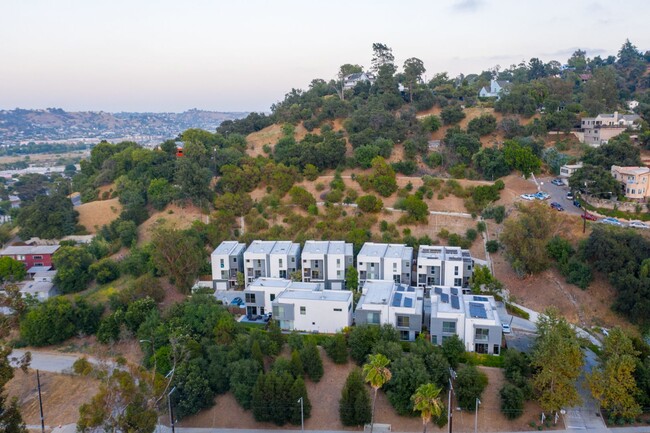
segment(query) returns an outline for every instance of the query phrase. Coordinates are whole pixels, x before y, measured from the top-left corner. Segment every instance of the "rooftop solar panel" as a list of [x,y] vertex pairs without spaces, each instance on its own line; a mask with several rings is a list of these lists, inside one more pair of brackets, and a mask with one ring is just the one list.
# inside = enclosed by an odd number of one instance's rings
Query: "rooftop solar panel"
[[401,305],[402,295],[401,293],[395,293],[394,297],[393,298],[392,306],[397,307]]
[[440,295],[442,303],[449,303],[449,295],[444,293],[441,293]]
[[398,286],[397,284],[397,291],[400,292],[404,292],[405,290],[405,289],[403,285],[399,284]]
[[483,304],[480,304],[471,302],[469,303],[470,311],[470,315],[472,318],[476,318],[487,319],[487,313],[485,309]]
[[479,302],[488,302],[488,298],[480,296],[473,296],[473,300]]
[[404,307],[408,308],[412,308],[413,306],[413,299],[411,298],[404,298]]
[[451,305],[453,309],[460,309],[459,297],[455,295],[452,295],[451,298]]
[[415,288],[411,286],[408,286],[408,290],[406,291],[411,292],[415,292]]
[[456,288],[451,288],[451,291],[452,295],[458,295],[458,289]]
[[438,295],[442,294],[442,288],[438,287],[435,287],[434,290],[435,294],[439,294]]

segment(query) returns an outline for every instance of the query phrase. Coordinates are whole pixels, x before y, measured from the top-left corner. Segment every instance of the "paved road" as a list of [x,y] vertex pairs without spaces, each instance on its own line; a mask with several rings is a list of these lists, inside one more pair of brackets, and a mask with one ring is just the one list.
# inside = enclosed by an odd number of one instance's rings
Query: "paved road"
[[[71,371],[73,365],[76,360],[84,356],[80,354],[64,354],[60,353],[34,350],[28,350],[31,354],[31,360],[30,367],[31,369],[57,373],[61,373]],[[95,365],[107,366],[112,368],[116,365],[111,361],[107,363],[92,357],[87,357],[88,361]],[[14,349],[11,355],[12,358],[20,358],[28,351],[23,349]]]
[[575,430],[597,430],[606,428],[603,419],[599,416],[598,404],[592,396],[588,386],[586,376],[597,366],[598,362],[597,356],[590,349],[584,349],[584,356],[585,363],[578,381],[577,389],[583,401],[581,405],[576,407],[568,408],[564,416],[565,428]]
[[566,194],[570,191],[568,186],[557,186],[552,184],[551,181],[555,178],[545,178],[539,180],[541,189],[551,195],[551,196],[546,202],[556,202],[560,203],[564,208],[566,213],[578,215],[582,214],[582,209],[573,205],[573,200],[567,199]]

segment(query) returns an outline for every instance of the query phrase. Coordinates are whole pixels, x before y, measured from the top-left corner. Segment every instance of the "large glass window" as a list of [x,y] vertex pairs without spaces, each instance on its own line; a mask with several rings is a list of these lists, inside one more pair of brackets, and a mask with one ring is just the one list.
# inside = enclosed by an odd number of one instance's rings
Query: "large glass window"
[[397,327],[409,327],[410,325],[410,317],[408,316],[397,315]]
[[444,322],[443,321],[442,326],[443,333],[455,333],[456,331],[456,322]]
[[489,329],[483,328],[476,328],[475,331],[475,340],[478,341],[487,341],[489,338]]
[[367,323],[370,324],[380,324],[380,313],[378,312],[369,312],[367,315]]
[[248,303],[256,303],[256,297],[254,293],[246,293],[245,296],[245,302]]

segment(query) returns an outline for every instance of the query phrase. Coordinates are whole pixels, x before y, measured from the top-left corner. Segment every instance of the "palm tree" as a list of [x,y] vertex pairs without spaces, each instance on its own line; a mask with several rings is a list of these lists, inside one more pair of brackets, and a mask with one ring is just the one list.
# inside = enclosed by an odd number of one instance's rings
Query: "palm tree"
[[441,389],[434,384],[430,383],[421,385],[417,388],[416,392],[412,395],[411,399],[414,405],[414,411],[420,411],[423,423],[423,433],[426,433],[427,425],[430,420],[434,417],[439,417],[442,412],[442,403],[439,396]]
[[374,421],[374,414],[378,390],[391,379],[392,375],[390,370],[387,367],[390,361],[387,357],[381,354],[369,355],[369,362],[363,366],[363,372],[366,383],[367,381],[374,390],[371,418],[371,426],[370,433],[373,433]]

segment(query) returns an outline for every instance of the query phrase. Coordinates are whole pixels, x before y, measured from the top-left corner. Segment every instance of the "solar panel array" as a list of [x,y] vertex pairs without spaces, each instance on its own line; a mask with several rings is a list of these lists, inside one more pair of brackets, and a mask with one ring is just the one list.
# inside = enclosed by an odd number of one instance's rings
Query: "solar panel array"
[[487,313],[483,304],[471,302],[469,303],[470,311],[470,316],[473,318],[487,319]]
[[435,287],[434,290],[435,294],[439,294],[438,295],[442,294],[442,288],[438,287]]
[[415,288],[411,286],[408,286],[407,291],[410,292],[415,292]]
[[456,295],[457,297],[458,293],[458,289],[456,288],[451,288],[451,293],[452,295]]
[[405,297],[404,300],[404,307],[408,308],[412,308],[413,304],[413,299],[411,298]]
[[444,293],[441,293],[440,295],[442,303],[449,303],[449,295]]
[[394,297],[393,298],[392,306],[396,307],[401,306],[402,294],[400,293],[395,293]]
[[456,295],[452,295],[451,298],[451,305],[453,309],[460,309],[459,297]]
[[488,298],[480,296],[473,296],[473,300],[479,302],[488,302]]

